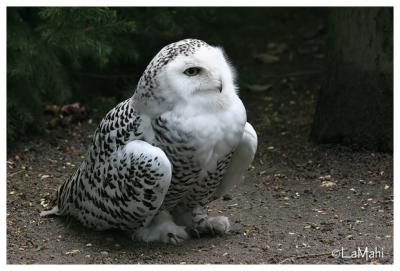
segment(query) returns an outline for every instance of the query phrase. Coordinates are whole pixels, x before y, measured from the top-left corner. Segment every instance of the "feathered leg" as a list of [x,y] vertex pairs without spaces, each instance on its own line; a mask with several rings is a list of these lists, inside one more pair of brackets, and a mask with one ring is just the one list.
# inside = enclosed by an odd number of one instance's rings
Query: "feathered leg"
[[[224,195],[244,178],[244,175],[254,158],[257,147],[257,136],[253,127],[248,123],[246,123],[242,139],[232,157],[232,160],[224,176],[220,185],[217,189],[212,198],[214,200]],[[203,234],[222,235],[229,231],[230,225],[228,218],[224,216],[209,216],[206,207],[202,206],[197,206],[191,211],[176,209],[174,216],[178,222],[186,226],[191,230],[187,230],[194,236],[199,236]]]
[[244,179],[244,176],[253,160],[257,149],[258,140],[257,135],[253,127],[248,123],[246,123],[243,135],[241,141],[235,151],[232,157],[232,160],[225,175],[224,176],[220,186],[218,188],[214,194],[215,199],[220,197],[224,195],[228,192],[237,184]]
[[133,234],[134,239],[146,242],[159,242],[173,244],[177,244],[189,238],[189,236],[185,229],[185,226],[178,226],[174,221],[171,215],[167,210],[163,210],[153,218],[150,224],[145,227],[141,228]]
[[[135,140],[134,146],[127,146],[127,149],[132,149],[132,154],[135,159],[139,158],[136,164],[139,164],[139,169],[143,171],[137,174],[141,177],[148,178],[150,181],[158,178],[156,176],[162,175],[159,184],[155,184],[151,187],[147,186],[148,182],[144,181],[143,186],[145,193],[143,201],[144,200],[152,201],[153,208],[147,208],[147,218],[145,223],[133,233],[132,237],[136,240],[146,242],[158,242],[175,244],[179,243],[188,238],[188,234],[186,232],[184,227],[176,225],[168,211],[159,211],[160,206],[161,206],[170,185],[172,170],[170,162],[162,150],[142,141]],[[146,159],[154,161],[154,160],[158,161],[151,167],[141,163],[140,158],[144,155],[146,155]],[[138,141],[142,146],[146,145],[146,150],[141,150],[138,153]],[[152,198],[149,194],[155,194],[156,198]],[[146,203],[141,209],[146,209],[147,205]],[[150,196],[146,197],[146,192]],[[154,157],[150,157],[153,153]]]

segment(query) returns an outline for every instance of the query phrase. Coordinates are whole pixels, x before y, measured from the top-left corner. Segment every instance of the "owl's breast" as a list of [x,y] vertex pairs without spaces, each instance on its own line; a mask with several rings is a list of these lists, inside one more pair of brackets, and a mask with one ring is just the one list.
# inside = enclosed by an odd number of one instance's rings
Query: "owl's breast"
[[191,148],[191,152],[184,154],[190,156],[198,166],[205,170],[211,170],[215,169],[217,162],[235,149],[239,143],[242,137],[246,120],[246,113],[243,104],[238,98],[229,108],[216,112],[209,112],[198,114],[177,114],[173,112],[169,112],[159,117],[159,125],[164,126],[163,130],[157,129],[164,134],[158,137],[168,137],[164,142],[166,148],[175,146],[176,148],[183,147]]
[[235,150],[243,135],[244,128],[246,121],[246,114],[241,102],[235,107],[231,107],[226,110],[214,114],[183,115],[169,112],[160,116],[153,121],[152,125],[154,132],[154,144],[161,148],[166,154],[172,165],[172,178],[170,187],[163,204],[163,208],[171,208],[182,201],[195,203],[207,199],[212,193],[221,181],[232,152]]

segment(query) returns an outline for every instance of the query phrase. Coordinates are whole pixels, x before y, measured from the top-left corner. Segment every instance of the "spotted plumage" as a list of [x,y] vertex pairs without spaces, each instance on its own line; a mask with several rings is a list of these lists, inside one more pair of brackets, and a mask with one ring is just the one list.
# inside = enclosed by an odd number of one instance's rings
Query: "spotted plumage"
[[[257,136],[250,124],[246,122],[246,113],[243,105],[238,97],[234,80],[234,71],[225,58],[221,49],[192,38],[165,46],[153,59],[144,72],[132,97],[120,103],[106,115],[97,128],[85,159],[75,173],[58,188],[56,205],[52,210],[42,212],[42,215],[54,214],[72,216],[76,218],[85,226],[99,230],[115,228],[131,232],[134,239],[147,242],[158,241],[175,244],[191,236],[200,236],[204,234],[223,234],[229,230],[229,220],[222,216],[208,216],[206,205],[224,194],[243,178],[244,173],[254,157],[257,145]],[[188,74],[187,69],[193,69]]]

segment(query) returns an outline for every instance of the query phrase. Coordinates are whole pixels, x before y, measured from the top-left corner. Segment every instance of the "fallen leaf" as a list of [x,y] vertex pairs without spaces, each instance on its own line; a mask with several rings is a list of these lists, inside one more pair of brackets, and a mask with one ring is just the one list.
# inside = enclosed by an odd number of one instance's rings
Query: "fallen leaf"
[[259,172],[260,177],[261,176],[265,174],[266,173],[265,169],[264,171]]
[[325,180],[327,181],[322,181],[321,186],[322,187],[331,188],[336,186],[336,183],[332,181],[329,181]]
[[276,63],[280,61],[280,58],[277,56],[271,54],[265,53],[261,53],[263,54],[255,54],[254,57],[255,58],[263,62],[264,63],[268,64],[272,64]]
[[288,45],[286,43],[282,42],[283,43],[278,43],[270,42],[268,45],[268,53],[273,54],[271,55],[281,54],[287,50],[288,49]]
[[50,113],[54,115],[57,115],[58,114],[60,110],[59,106],[55,105],[46,105],[45,107],[45,111],[46,113]]
[[75,249],[70,251],[65,252],[66,255],[71,255],[75,254],[80,253],[80,250],[79,249]]
[[244,87],[249,90],[255,92],[264,92],[272,88],[272,84],[248,84],[244,85]]
[[66,153],[70,153],[75,151],[75,148],[72,146],[64,146],[63,148],[63,152]]
[[324,175],[326,176],[321,176],[318,178],[322,181],[327,180],[331,180],[332,178],[332,176],[330,175]]
[[38,245],[40,246],[38,246],[34,249],[32,250],[35,251],[40,251],[46,249],[46,247],[42,246]]

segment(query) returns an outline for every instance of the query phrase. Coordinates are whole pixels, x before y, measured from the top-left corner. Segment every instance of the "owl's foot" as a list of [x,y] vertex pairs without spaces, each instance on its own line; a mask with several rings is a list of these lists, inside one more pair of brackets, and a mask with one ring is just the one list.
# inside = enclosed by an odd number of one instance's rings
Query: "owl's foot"
[[189,238],[189,236],[186,231],[185,227],[176,225],[173,221],[171,215],[166,211],[162,211],[154,218],[148,226],[142,228],[135,232],[133,238],[140,241],[147,242],[160,242],[168,244],[172,244],[176,245]]
[[228,218],[224,216],[212,216],[208,217],[206,225],[209,232],[210,232],[214,235],[222,235],[228,232],[230,228],[230,224]]
[[52,209],[43,211],[40,214],[40,216],[43,217],[54,215],[59,215],[59,210],[58,206],[53,207]]
[[197,207],[192,211],[193,219],[193,225],[188,231],[192,237],[199,237],[202,235],[211,235],[213,236],[226,234],[230,228],[230,224],[228,218],[224,216],[208,216],[206,209],[202,207]]

